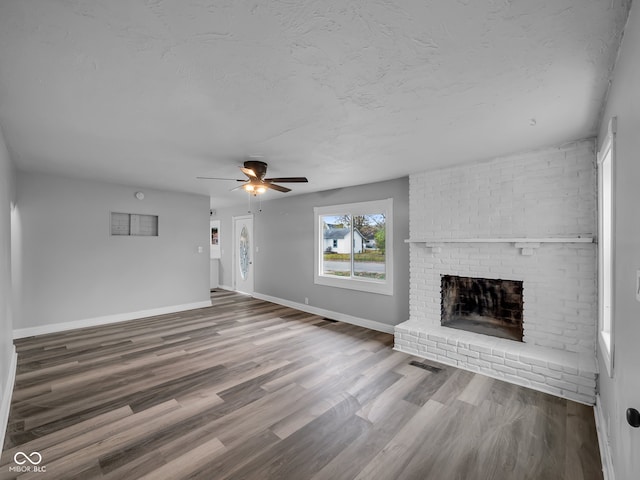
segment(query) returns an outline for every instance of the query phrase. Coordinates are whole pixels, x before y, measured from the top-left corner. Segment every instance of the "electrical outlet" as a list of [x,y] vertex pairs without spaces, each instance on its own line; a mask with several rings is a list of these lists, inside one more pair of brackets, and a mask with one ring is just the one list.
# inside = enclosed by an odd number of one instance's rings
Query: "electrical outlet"
[[636,292],[636,300],[640,302],[640,270],[637,270],[636,279],[636,286],[635,290]]
[[309,298],[307,297],[305,297],[304,301],[307,306],[309,303]]

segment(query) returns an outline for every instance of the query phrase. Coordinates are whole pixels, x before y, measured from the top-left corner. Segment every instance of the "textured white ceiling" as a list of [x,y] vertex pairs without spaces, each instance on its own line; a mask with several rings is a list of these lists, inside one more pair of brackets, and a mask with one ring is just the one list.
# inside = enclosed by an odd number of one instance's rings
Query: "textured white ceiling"
[[[237,167],[251,155],[261,155],[269,164],[269,176],[308,176],[309,185],[291,184],[291,195],[388,179],[456,163],[473,161],[594,136],[630,0],[275,0],[265,1],[209,0],[1,0],[0,5],[0,123],[12,157],[21,169],[53,172],[134,185],[210,194],[214,207],[247,200],[241,192],[228,192],[234,182],[195,180],[198,175],[243,178]],[[285,195],[269,191],[268,198]]]

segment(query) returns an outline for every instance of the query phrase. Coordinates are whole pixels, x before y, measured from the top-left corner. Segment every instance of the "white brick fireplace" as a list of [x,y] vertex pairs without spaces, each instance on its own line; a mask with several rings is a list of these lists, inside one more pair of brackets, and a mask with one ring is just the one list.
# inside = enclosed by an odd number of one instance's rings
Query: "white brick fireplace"
[[[395,349],[589,404],[595,403],[596,363],[595,358],[596,320],[596,245],[592,242],[596,231],[596,188],[594,142],[587,140],[558,147],[467,166],[415,174],[410,176],[410,320],[395,327]],[[441,303],[440,290],[442,275],[522,281],[524,339],[520,342],[440,326]]]

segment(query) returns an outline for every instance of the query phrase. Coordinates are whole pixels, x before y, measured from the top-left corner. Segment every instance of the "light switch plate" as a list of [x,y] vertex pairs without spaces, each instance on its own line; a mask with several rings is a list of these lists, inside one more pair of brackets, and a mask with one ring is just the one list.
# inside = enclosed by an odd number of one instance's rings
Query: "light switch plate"
[[640,270],[637,270],[636,279],[636,300],[640,302]]

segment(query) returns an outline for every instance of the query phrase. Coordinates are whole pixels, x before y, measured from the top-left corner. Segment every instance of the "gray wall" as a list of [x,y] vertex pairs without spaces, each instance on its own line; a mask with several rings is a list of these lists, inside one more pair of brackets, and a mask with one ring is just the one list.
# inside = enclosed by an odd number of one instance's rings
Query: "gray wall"
[[[5,144],[1,130],[0,133],[0,402],[7,393],[5,387],[11,375],[9,370],[13,353],[12,334],[13,325],[12,316],[11,257],[11,202],[14,197],[14,171]],[[0,418],[0,429],[3,425],[4,418]],[[4,435],[4,430],[0,434],[0,440]]]
[[629,406],[640,410],[640,358],[640,303],[635,299],[636,272],[640,267],[640,217],[638,213],[640,176],[640,80],[640,64],[638,55],[640,51],[640,4],[633,2],[617,63],[604,115],[601,123],[599,140],[601,144],[606,135],[608,122],[611,116],[617,116],[618,122],[615,165],[615,231],[614,316],[614,377],[610,379],[600,357],[600,372],[599,391],[605,419],[609,421],[610,441],[616,479],[622,480],[640,478],[640,429],[630,427],[625,420],[625,411]]
[[[21,226],[20,251],[13,254],[21,264],[21,277],[15,283],[15,297],[21,299],[20,314],[14,323],[14,329],[48,325],[205,301],[209,301],[209,199],[205,196],[144,189],[145,197],[141,202],[134,197],[137,188],[51,175],[18,172],[17,201]],[[154,214],[159,216],[159,237],[119,237],[110,235],[110,211],[129,213]],[[203,252],[198,254],[198,246],[203,246]]]
[[[302,304],[306,296],[311,306],[382,323],[393,325],[409,319],[409,248],[404,242],[409,233],[409,184],[407,177],[395,180],[303,195],[277,197],[278,192],[268,192],[270,200],[262,202],[262,212],[254,215],[254,230],[255,242],[259,249],[255,256],[255,292]],[[314,207],[384,199],[393,197],[394,225],[394,295],[390,296],[324,286],[314,284]],[[222,286],[232,287],[231,243],[232,215],[247,215],[247,205],[218,211],[217,216],[221,221],[221,247],[222,251],[220,282]]]

